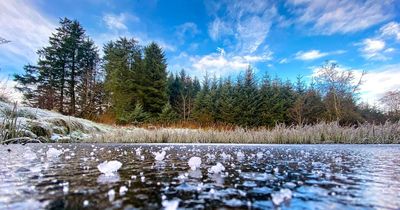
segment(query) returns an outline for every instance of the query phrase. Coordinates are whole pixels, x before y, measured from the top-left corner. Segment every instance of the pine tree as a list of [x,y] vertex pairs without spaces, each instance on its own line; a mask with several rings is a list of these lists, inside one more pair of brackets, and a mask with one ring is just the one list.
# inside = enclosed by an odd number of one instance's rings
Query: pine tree
[[167,66],[165,56],[163,50],[157,44],[153,42],[147,46],[144,50],[144,77],[142,86],[145,91],[143,93],[143,107],[145,111],[150,113],[154,116],[161,112],[164,105],[167,103],[168,99],[166,94],[167,92],[167,74],[166,70]]
[[[60,25],[49,39],[49,45],[38,50],[39,59],[36,65],[28,65],[24,68],[25,74],[19,75],[15,75],[14,79],[18,82],[18,87],[25,96],[27,102],[44,109],[55,109],[62,113],[67,113],[71,115],[83,116],[83,110],[94,110],[93,107],[97,106],[94,102],[94,96],[88,98],[89,86],[94,86],[101,87],[96,84],[97,80],[94,79],[99,71],[97,67],[99,62],[97,49],[94,47],[94,43],[87,37],[83,28],[78,21],[73,21],[66,18],[60,20]],[[68,113],[64,108],[67,103]],[[84,103],[77,102],[84,100]],[[96,92],[98,95],[101,91]]]
[[162,122],[163,123],[169,124],[174,122],[178,120],[176,119],[179,119],[179,115],[173,110],[171,105],[168,102],[163,108],[161,113],[159,115],[158,120]]
[[246,70],[243,78],[239,80],[238,85],[238,89],[239,95],[237,105],[238,103],[238,110],[240,110],[240,113],[237,113],[237,124],[244,126],[256,126],[260,124],[259,117],[259,112],[261,104],[261,98],[258,89],[253,70],[250,65]]
[[106,75],[105,84],[105,88],[111,99],[111,105],[118,122],[129,122],[126,116],[133,111],[136,105],[143,103],[143,90],[138,83],[142,80],[143,63],[142,60],[141,49],[136,40],[132,39],[120,38],[119,40],[110,42],[104,46],[104,60],[105,64],[104,67]]

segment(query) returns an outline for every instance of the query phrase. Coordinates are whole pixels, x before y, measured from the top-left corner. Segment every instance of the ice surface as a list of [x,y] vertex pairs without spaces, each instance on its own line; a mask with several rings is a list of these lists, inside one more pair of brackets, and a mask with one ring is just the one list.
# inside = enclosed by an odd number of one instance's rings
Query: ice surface
[[218,162],[216,165],[211,167],[208,171],[210,173],[218,174],[225,170],[225,168],[222,164]]
[[107,176],[111,176],[121,168],[122,164],[121,162],[114,160],[112,161],[105,161],[97,166],[98,170]]
[[192,171],[193,169],[193,171],[196,170],[198,167],[199,169],[202,162],[200,157],[198,157],[194,156],[196,157],[191,157],[188,162],[188,164]]

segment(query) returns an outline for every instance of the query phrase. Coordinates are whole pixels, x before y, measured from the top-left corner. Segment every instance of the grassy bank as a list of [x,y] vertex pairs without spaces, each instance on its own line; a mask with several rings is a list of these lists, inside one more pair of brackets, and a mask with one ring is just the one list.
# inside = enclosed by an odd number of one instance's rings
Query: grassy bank
[[220,128],[173,128],[151,127],[151,129],[132,127],[118,127],[105,125],[74,117],[65,116],[55,112],[27,107],[14,105],[0,102],[0,143],[13,143],[22,141],[59,142],[88,142],[111,143],[123,142],[124,143],[246,143],[269,144],[307,144],[330,143],[375,144],[381,144],[400,143],[400,122],[394,123],[388,122],[380,125],[364,124],[357,126],[341,126],[337,123],[320,123],[315,125],[295,126],[289,126],[279,125],[271,129],[249,129],[237,128],[225,130]]
[[131,143],[246,143],[269,144],[309,144],[332,143],[365,144],[385,144],[400,143],[400,123],[388,123],[381,125],[365,124],[355,127],[343,127],[338,125],[338,123],[321,123],[311,126],[286,126],[280,125],[270,130],[266,129],[259,129],[249,130],[240,128],[225,131],[210,129],[189,129],[167,128],[159,128],[151,130],[142,128],[116,128],[113,132],[94,135],[84,141],[88,142],[99,142],[114,143],[118,142]]

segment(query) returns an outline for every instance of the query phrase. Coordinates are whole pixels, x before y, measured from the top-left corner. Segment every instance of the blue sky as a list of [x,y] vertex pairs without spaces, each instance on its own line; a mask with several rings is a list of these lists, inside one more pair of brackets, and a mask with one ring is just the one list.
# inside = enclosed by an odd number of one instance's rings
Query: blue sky
[[373,103],[386,91],[400,88],[400,4],[394,0],[355,0],[339,1],[311,0],[266,1],[258,0],[227,1],[173,0],[169,1],[153,0],[128,1],[92,0],[71,1],[63,0],[52,1],[48,0],[5,0],[0,2],[0,37],[13,41],[0,46],[0,76],[4,78],[13,73],[20,73],[24,64],[36,62],[35,51],[46,44],[48,37],[58,25],[58,19],[63,16],[80,21],[89,35],[101,49],[105,42],[124,36],[136,38],[143,45],[155,40],[164,48],[168,61],[168,71],[178,72],[183,68],[192,75],[201,77],[206,72],[220,76],[236,75],[251,64],[259,76],[268,71],[272,76],[278,76],[284,79],[293,79],[298,75],[303,75],[305,79],[309,79],[326,60],[333,60],[339,63],[342,69],[351,69],[357,76],[363,71],[367,71],[361,91],[363,100]]

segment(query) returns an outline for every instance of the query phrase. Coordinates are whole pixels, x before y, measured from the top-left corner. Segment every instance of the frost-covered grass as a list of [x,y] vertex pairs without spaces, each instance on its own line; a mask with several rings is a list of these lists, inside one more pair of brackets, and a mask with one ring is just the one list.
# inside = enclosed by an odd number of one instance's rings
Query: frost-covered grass
[[114,130],[109,126],[95,123],[88,120],[67,116],[55,112],[18,105],[19,106],[0,101],[0,141],[16,138],[28,139],[39,139],[42,141],[57,141],[66,142],[77,141],[88,138],[97,133],[105,133]]
[[83,119],[66,116],[55,112],[39,109],[21,106],[15,107],[13,105],[0,101],[0,141],[6,139],[3,134],[17,131],[18,137],[27,137],[27,138],[58,142],[71,142],[128,143],[240,143],[269,144],[307,144],[330,143],[349,143],[353,144],[370,143],[400,143],[400,122],[394,123],[389,122],[381,125],[363,124],[356,127],[352,126],[343,127],[336,123],[320,123],[315,125],[295,126],[289,126],[279,125],[272,129],[250,129],[238,128],[230,130],[213,129],[161,128],[155,128],[149,129],[133,127],[114,127],[96,123]]
[[108,142],[113,143],[117,142],[132,143],[241,143],[272,144],[311,144],[326,143],[373,144],[400,143],[400,122],[394,123],[388,123],[381,125],[365,124],[357,126],[341,126],[337,123],[320,123],[315,125],[295,126],[289,126],[279,125],[272,129],[256,129],[252,130],[240,128],[225,131],[209,129],[189,129],[161,128],[149,130],[142,128],[125,128],[117,129],[113,132],[94,135],[86,141],[90,142]]

